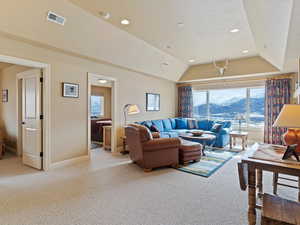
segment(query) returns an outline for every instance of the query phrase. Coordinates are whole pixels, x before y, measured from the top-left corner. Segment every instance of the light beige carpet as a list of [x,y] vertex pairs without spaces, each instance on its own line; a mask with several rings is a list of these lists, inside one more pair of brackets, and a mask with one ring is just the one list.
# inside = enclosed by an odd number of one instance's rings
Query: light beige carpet
[[[127,156],[113,156],[109,153],[101,150],[93,150],[93,161],[80,163],[72,166],[47,172],[38,172],[30,168],[22,166],[19,159],[12,157],[0,161],[0,225],[7,225],[243,225],[247,224],[247,193],[240,191],[238,181],[236,165],[238,157],[234,158],[209,178],[204,178],[169,168],[156,170],[150,173],[145,173],[138,167],[130,162]],[[291,198],[296,198],[296,193],[280,190],[282,195]],[[269,176],[267,183],[271,181]]]

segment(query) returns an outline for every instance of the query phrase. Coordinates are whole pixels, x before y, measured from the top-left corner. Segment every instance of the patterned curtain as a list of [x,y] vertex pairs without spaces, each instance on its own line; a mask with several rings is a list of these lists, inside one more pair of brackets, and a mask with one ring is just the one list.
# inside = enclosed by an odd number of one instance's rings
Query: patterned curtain
[[265,100],[265,119],[264,142],[272,144],[283,144],[282,139],[282,135],[286,132],[285,128],[276,128],[272,126],[279,114],[284,104],[289,104],[291,99],[291,79],[273,79],[266,81]]
[[192,118],[193,116],[193,100],[192,87],[190,86],[186,86],[182,87],[179,87],[178,90],[178,115],[179,117]]

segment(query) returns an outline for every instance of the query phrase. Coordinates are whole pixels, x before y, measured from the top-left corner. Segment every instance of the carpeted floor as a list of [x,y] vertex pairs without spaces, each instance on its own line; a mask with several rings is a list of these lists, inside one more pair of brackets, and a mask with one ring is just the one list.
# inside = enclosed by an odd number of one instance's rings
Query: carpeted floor
[[[127,156],[113,156],[108,152],[94,149],[92,161],[80,163],[72,166],[47,172],[38,172],[32,169],[22,166],[19,159],[10,157],[0,161],[0,225],[7,225],[247,225],[247,193],[240,191],[238,181],[236,163],[240,156],[236,156],[209,178],[204,178],[169,168],[155,170],[150,173],[146,173],[128,160]],[[289,190],[285,191],[280,190],[280,194],[285,197],[296,198],[296,193]],[[271,176],[268,176],[265,188],[270,191]]]

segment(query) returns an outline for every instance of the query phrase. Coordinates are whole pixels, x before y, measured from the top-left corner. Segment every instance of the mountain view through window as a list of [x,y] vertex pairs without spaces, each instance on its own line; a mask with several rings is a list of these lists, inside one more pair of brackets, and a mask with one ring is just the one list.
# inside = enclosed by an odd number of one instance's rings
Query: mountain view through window
[[264,125],[264,107],[265,91],[264,87],[259,87],[255,88],[244,88],[226,89],[222,89],[203,91],[193,91],[194,117],[202,119],[223,120],[229,120],[236,124],[237,122],[235,119],[237,115],[243,115],[246,119],[243,125],[250,126],[260,127]]

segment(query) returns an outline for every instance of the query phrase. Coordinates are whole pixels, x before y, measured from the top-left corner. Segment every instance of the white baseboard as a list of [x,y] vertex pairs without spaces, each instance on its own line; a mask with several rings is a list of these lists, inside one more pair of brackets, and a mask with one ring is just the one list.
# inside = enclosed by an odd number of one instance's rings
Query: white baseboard
[[50,169],[53,169],[67,166],[80,162],[88,160],[90,160],[90,157],[87,155],[83,156],[82,156],[66,160],[58,162],[52,163],[51,162]]

